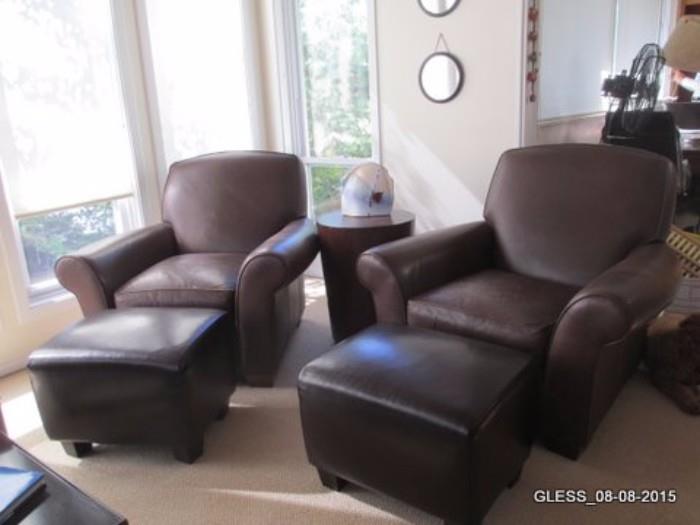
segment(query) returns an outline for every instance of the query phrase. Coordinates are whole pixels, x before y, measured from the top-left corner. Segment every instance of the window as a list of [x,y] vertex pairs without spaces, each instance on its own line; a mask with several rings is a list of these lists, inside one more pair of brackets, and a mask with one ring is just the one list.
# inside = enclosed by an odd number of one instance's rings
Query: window
[[292,3],[294,10],[289,16],[293,20],[291,29],[287,29],[287,40],[297,44],[290,47],[297,52],[286,56],[292,67],[291,82],[297,82],[296,90],[301,94],[295,98],[302,107],[295,112],[297,119],[291,124],[297,128],[296,153],[302,156],[308,169],[314,209],[317,213],[339,207],[340,184],[343,176],[353,166],[378,157],[375,128],[377,111],[374,85],[375,79],[371,46],[373,39],[372,14],[373,2],[366,0],[297,0]]
[[60,2],[47,2],[39,0],[3,0],[0,4],[0,165],[23,249],[31,292],[40,293],[56,286],[51,268],[56,258],[69,251],[132,226],[137,220],[134,192],[135,170],[120,86],[114,44],[110,3],[91,0],[64,0]]
[[88,244],[132,228],[131,219],[133,215],[131,199],[121,199],[81,206],[34,216],[29,216],[18,219],[18,227],[30,282],[38,293],[50,288],[54,280],[53,266],[56,260],[63,254],[74,251]]
[[246,41],[242,19],[243,11],[242,0],[202,0],[183,2],[168,0],[146,0],[145,7],[162,144],[165,164],[204,153],[234,149],[251,149],[255,145],[252,123],[254,108],[249,92],[245,47]]
[[589,0],[585,3],[578,0],[542,0],[542,34],[541,43],[542,55],[539,115],[540,120],[563,118],[607,111],[609,101],[600,95],[603,78],[630,68],[632,61],[643,45],[650,42],[663,43],[665,39],[666,25],[664,14],[669,7],[670,0]]

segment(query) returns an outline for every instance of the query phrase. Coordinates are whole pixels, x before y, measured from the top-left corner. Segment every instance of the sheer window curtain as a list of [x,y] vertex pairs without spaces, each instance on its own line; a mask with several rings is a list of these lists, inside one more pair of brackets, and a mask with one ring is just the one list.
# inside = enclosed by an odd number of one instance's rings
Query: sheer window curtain
[[119,85],[109,3],[79,0],[49,4],[28,0],[4,0],[0,5],[0,145],[0,160],[14,216],[27,216],[107,199],[131,196],[134,191],[134,167]]
[[226,150],[257,148],[261,146],[257,131],[259,118],[256,98],[260,94],[252,92],[256,83],[250,78],[256,75],[250,51],[250,27],[254,22],[247,0],[202,0],[182,2],[167,0],[146,0],[139,11],[142,27],[148,38],[145,63],[150,65],[150,91],[156,106],[151,108],[157,130],[161,169],[165,169],[175,161],[201,154]]

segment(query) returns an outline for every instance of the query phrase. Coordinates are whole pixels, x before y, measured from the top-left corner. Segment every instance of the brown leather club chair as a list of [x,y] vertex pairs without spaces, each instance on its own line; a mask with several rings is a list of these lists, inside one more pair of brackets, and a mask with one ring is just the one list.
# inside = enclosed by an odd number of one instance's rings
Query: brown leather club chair
[[304,307],[303,273],[318,252],[318,242],[314,223],[307,218],[307,203],[304,170],[298,158],[292,155],[264,152],[228,152],[201,156],[172,164],[164,192],[162,223],[102,241],[58,260],[55,270],[61,284],[76,295],[85,317],[105,309],[141,306],[204,307],[234,311],[238,348],[244,374],[250,385],[271,386],[278,362],[290,334],[299,324]]
[[670,302],[680,278],[680,263],[665,243],[673,214],[675,198],[675,171],[668,159],[637,149],[599,145],[552,145],[509,151],[501,157],[485,205],[484,221],[448,228],[383,245],[365,252],[358,261],[359,278],[372,293],[379,322],[424,327],[503,344],[526,351],[546,354],[546,365],[539,430],[545,445],[571,459],[579,456],[631,372],[636,368],[643,347],[645,326]]

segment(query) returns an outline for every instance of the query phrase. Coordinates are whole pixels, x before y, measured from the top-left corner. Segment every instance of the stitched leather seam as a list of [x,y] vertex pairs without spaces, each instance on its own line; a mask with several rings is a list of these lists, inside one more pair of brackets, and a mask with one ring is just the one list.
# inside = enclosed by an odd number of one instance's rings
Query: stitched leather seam
[[500,168],[505,161],[505,158],[509,151],[518,151],[516,150],[508,150],[500,158],[495,169],[494,179],[487,193],[483,214],[485,221],[490,225],[490,211],[491,209],[490,202],[492,198],[497,198],[503,178],[503,176]]
[[390,410],[403,416],[413,416],[423,421],[451,431],[470,436],[476,429],[472,430],[461,425],[453,423],[441,417],[433,415],[425,410],[409,405],[392,402],[388,400],[380,400],[370,394],[361,392],[337,385],[321,382],[323,383],[300,383],[298,387],[300,391],[310,392],[314,390],[325,392],[329,392],[338,396],[349,397],[350,399],[359,400],[373,406],[385,409]]
[[160,288],[158,289],[153,289],[133,291],[116,291],[120,295],[131,295],[147,293],[170,292],[199,292],[224,293],[228,293],[235,292],[237,288],[227,289],[199,288]]
[[105,306],[108,310],[110,307],[109,302],[106,291],[106,286],[97,269],[87,257],[79,256],[68,256],[70,259],[84,263],[90,271],[89,275],[91,279],[98,289],[103,302]]
[[[390,266],[382,256],[373,252],[362,255],[374,259],[389,272],[393,279],[394,284],[398,291],[403,307],[403,322],[407,324],[408,308],[408,302],[406,298],[406,295],[400,282],[393,271]],[[370,288],[360,276],[359,280],[365,287]]]
[[499,412],[503,404],[511,399],[514,392],[529,380],[534,381],[530,376],[538,372],[531,370],[534,366],[532,363],[537,359],[532,356],[532,360],[525,365],[502,391],[494,403],[487,411],[486,417],[479,423],[474,431],[474,435],[478,435],[481,431]]
[[625,303],[620,299],[618,297],[611,294],[596,293],[594,294],[588,294],[580,297],[574,301],[569,303],[557,320],[555,331],[558,329],[561,322],[569,311],[580,302],[589,299],[604,299],[609,301],[614,305],[619,308],[623,315],[628,328],[624,336],[616,341],[604,344],[606,345],[621,341],[632,328],[634,324],[632,321],[630,312]]
[[[236,289],[240,289],[245,281],[244,276],[247,270],[255,260],[267,257],[280,262],[284,269],[284,273],[287,274],[288,270],[287,265],[283,259],[283,258],[278,255],[266,252],[254,255],[254,256],[244,263],[240,271],[238,281],[239,285]],[[236,292],[235,297],[235,321],[236,327],[239,327],[240,315],[241,308],[239,306],[241,294]]]
[[[251,258],[245,261],[239,271],[239,275],[235,297],[234,316],[236,329],[240,327],[240,316],[241,308],[239,307],[241,299],[240,300],[241,294],[237,292],[242,288],[246,271],[255,260],[260,258],[269,257],[280,262],[282,265],[285,277],[290,274],[290,269],[284,258],[277,254],[269,252],[264,252],[252,256]],[[285,226],[275,235],[280,235],[289,227],[301,219],[296,219]],[[306,225],[305,223],[308,218],[304,217],[305,221],[301,224],[299,229],[303,230]],[[281,286],[275,288],[275,292],[279,291],[284,285],[284,281]],[[265,244],[266,240],[262,243]],[[268,239],[269,241],[272,237]]]
[[[590,424],[592,420],[593,411],[592,394],[595,377],[596,372],[601,355],[605,348],[618,344],[624,341],[632,329],[632,324],[628,310],[622,301],[618,298],[609,294],[589,294],[581,297],[567,306],[561,314],[557,323],[550,342],[550,353],[553,345],[554,339],[562,321],[569,310],[582,301],[591,298],[608,300],[615,305],[619,307],[622,305],[620,309],[625,317],[628,328],[623,336],[617,340],[605,343],[600,345],[601,351],[596,352],[589,376],[588,386],[586,390],[588,399],[585,404],[586,410],[584,426],[586,434],[586,443],[590,436]],[[579,450],[583,446],[576,446]]]
[[[594,373],[590,376],[590,383],[587,391],[590,393],[589,399],[587,404],[588,410],[586,424],[586,440],[590,439],[590,424],[593,418],[593,394],[595,378],[596,374],[595,373],[598,369],[598,365],[602,352],[597,352],[594,363],[593,369]],[[626,337],[626,336],[619,340],[606,344],[602,347],[605,348],[622,343]]]
[[672,200],[669,196],[669,194],[672,190],[671,185],[667,181],[664,185],[664,192],[662,204],[659,214],[657,222],[656,233],[655,238],[658,239],[660,238],[663,232],[661,230],[665,213],[669,205]]

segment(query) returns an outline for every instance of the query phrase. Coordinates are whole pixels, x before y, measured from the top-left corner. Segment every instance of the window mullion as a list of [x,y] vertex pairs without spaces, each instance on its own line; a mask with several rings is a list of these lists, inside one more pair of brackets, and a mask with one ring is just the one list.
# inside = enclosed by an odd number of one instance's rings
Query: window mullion
[[255,5],[256,0],[241,0],[242,19],[250,22],[243,24],[243,42],[247,89],[249,94],[250,114],[250,125],[252,132],[254,149],[266,149],[268,142],[268,135],[262,100],[257,94],[263,93],[264,89],[262,78],[262,67],[261,62],[262,50],[260,44],[260,30],[259,20],[256,10],[260,7]]
[[[376,62],[375,5],[374,0],[341,0],[333,4],[318,0],[310,0],[303,4],[300,0],[277,0],[276,16],[283,22],[277,57],[283,61],[287,75],[285,84],[289,96],[281,98],[290,102],[288,113],[293,146],[292,151],[300,156],[306,167],[310,199],[316,212],[339,206],[340,182],[345,171],[364,162],[380,159],[378,99]],[[347,68],[351,67],[347,53],[356,42],[348,39],[362,31],[366,40],[366,77],[368,92],[362,95],[348,93],[352,81]],[[321,62],[327,59],[337,66],[330,85],[325,84],[326,79],[319,78]],[[338,37],[343,40],[329,42],[328,56],[319,35],[329,35],[338,30]],[[370,130],[361,128],[358,121],[346,120],[368,118],[371,124]],[[318,90],[307,91],[307,83],[321,82]],[[358,99],[363,106],[358,114],[354,109]],[[318,144],[310,143],[317,138]],[[346,18],[342,13],[351,15]]]
[[300,41],[297,12],[298,4],[297,0],[275,0],[275,17],[277,33],[280,37],[277,46],[278,51],[277,56],[281,71],[284,76],[281,83],[281,100],[283,116],[285,123],[285,145],[286,149],[301,157],[307,157],[307,147],[305,105],[305,101],[301,63]]
[[164,168],[157,155],[156,146],[157,139],[150,116],[153,108],[149,107],[147,91],[147,80],[144,73],[143,60],[144,55],[142,47],[144,41],[141,37],[135,0],[111,0],[112,19],[122,97],[137,179],[135,187],[138,204],[136,208],[140,224],[157,222],[160,218],[160,187],[158,173]]
[[378,59],[376,9],[376,0],[366,0],[367,4],[368,18],[368,26],[369,79],[370,103],[372,150],[372,159],[381,164],[382,159],[381,144],[381,126],[379,106],[378,69]]

